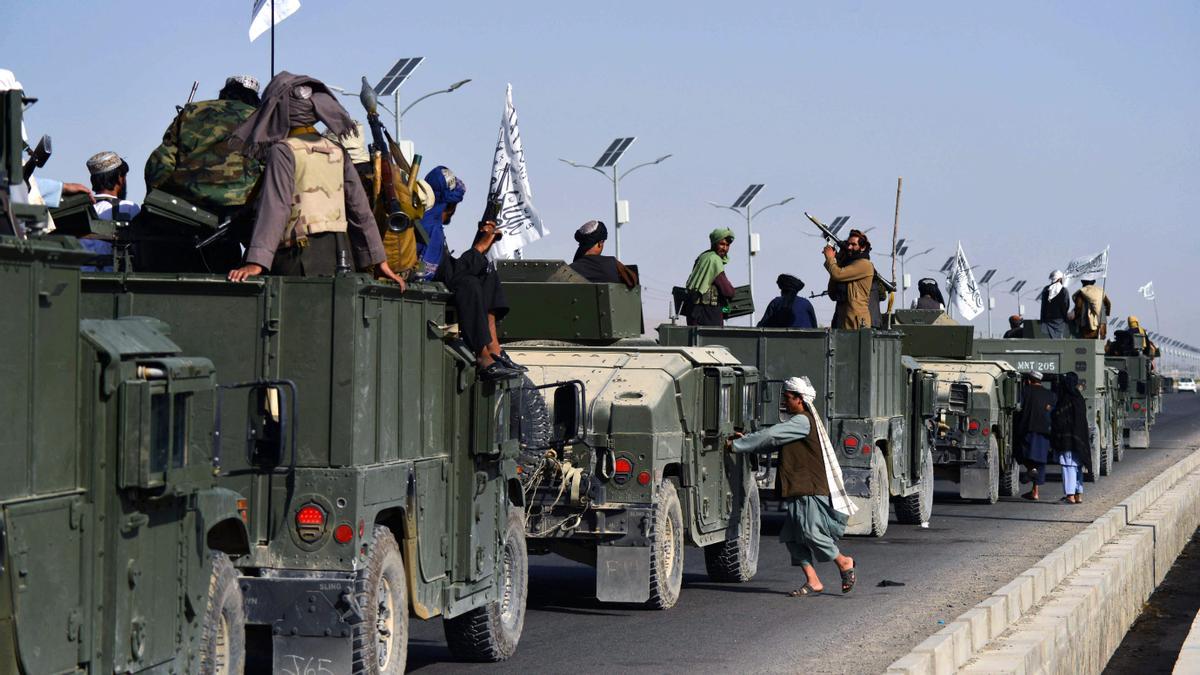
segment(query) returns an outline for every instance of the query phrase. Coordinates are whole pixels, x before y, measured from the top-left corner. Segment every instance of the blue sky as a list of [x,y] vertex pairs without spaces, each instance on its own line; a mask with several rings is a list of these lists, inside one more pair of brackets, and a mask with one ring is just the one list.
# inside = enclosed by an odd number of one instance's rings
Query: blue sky
[[[798,275],[817,291],[825,285],[819,241],[805,236],[802,210],[829,219],[846,213],[860,227],[875,226],[876,264],[886,269],[897,175],[905,178],[900,230],[918,249],[937,248],[909,266],[914,279],[941,265],[960,239],[972,263],[1042,285],[1047,274],[1070,258],[1113,246],[1108,287],[1118,315],[1137,314],[1154,329],[1154,308],[1135,289],[1154,280],[1164,332],[1200,344],[1191,270],[1200,254],[1195,222],[1200,206],[1200,5],[1193,2],[820,3],[608,2],[417,3],[305,0],[300,11],[277,27],[277,66],[353,89],[363,73],[373,81],[399,56],[427,57],[402,91],[408,100],[466,77],[474,80],[457,92],[424,101],[404,118],[404,131],[427,162],[451,166],[470,186],[465,214],[482,205],[507,82],[512,82],[537,205],[553,235],[527,248],[526,257],[568,257],[574,228],[592,217],[612,222],[611,186],[595,174],[560,163],[560,156],[591,164],[614,136],[636,135],[626,166],[672,152],[671,160],[636,172],[621,186],[633,219],[622,231],[622,257],[644,273],[648,324],[665,316],[668,287],[681,282],[713,226],[729,225],[738,233],[729,274],[736,285],[746,281],[745,223],[705,202],[730,203],[749,182],[767,183],[758,204],[797,197],[755,221],[765,249],[755,257],[757,305],[765,307],[780,271]],[[56,149],[46,174],[84,181],[84,159],[100,149],[115,149],[130,160],[137,173],[196,79],[200,97],[213,97],[228,74],[246,72],[269,79],[269,40],[248,43],[249,0],[208,2],[23,0],[10,3],[0,34],[13,60],[6,64],[40,102],[29,113],[30,134],[52,133]],[[451,228],[451,246],[461,249],[469,239],[471,217]],[[996,328],[1016,308],[1012,296],[997,293]],[[818,314],[826,322],[832,307],[819,299]],[[353,115],[363,117],[355,99],[344,99]]]

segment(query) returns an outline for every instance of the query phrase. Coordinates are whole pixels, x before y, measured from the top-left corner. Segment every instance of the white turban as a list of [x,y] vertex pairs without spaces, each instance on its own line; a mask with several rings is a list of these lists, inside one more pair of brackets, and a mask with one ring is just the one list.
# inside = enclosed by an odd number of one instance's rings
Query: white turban
[[805,400],[809,402],[813,401],[816,395],[816,391],[808,377],[803,376],[789,378],[783,383],[784,390],[798,394]]
[[1050,274],[1049,279],[1051,282],[1047,290],[1047,299],[1054,299],[1058,294],[1064,290],[1064,285],[1065,281],[1063,271],[1055,270]]

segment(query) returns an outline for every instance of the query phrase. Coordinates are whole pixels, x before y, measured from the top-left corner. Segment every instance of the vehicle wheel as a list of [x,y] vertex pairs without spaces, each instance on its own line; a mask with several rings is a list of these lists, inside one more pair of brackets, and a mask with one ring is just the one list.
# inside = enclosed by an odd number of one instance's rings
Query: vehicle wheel
[[759,493],[756,485],[751,485],[748,489],[737,525],[736,537],[704,547],[706,569],[711,580],[723,582],[745,582],[751,580],[757,572],[760,542],[761,506]]
[[523,629],[528,591],[528,554],[526,546],[523,513],[515,508],[509,510],[504,533],[499,599],[462,615],[442,621],[450,652],[457,658],[478,661],[495,662],[507,659],[515,653]]
[[681,507],[675,485],[667,479],[659,485],[657,498],[655,503],[650,539],[651,557],[649,605],[656,609],[669,609],[675,605],[680,593],[684,560],[684,526]]
[[1000,471],[1000,478],[999,493],[1003,496],[1016,496],[1020,494],[1020,474],[1021,466],[1010,456],[1008,459],[1008,466]]
[[238,580],[238,574],[225,553],[213,551],[211,555],[211,570],[207,606],[202,626],[200,662],[200,672],[206,675],[228,675],[239,674],[244,671],[246,650],[245,637],[245,616],[242,592]]
[[1114,454],[1114,460],[1118,462],[1123,461],[1125,447],[1122,435],[1118,429],[1112,436],[1112,443]]
[[988,498],[979,501],[991,504],[998,502],[1000,492],[1001,472],[999,464],[999,453],[998,442],[993,434],[989,439],[989,443],[987,452],[988,470]]
[[929,522],[933,506],[933,487],[934,477],[932,452],[927,448],[922,457],[922,465],[920,469],[918,491],[914,494],[899,498],[896,502],[897,519],[900,523],[909,524],[919,524]]
[[353,628],[353,673],[390,675],[404,673],[406,665],[409,611],[407,582],[403,559],[395,538],[388,528],[376,524],[373,531],[367,562],[356,576],[356,594],[363,611],[363,620]]
[[886,461],[882,452],[876,451],[872,453],[872,472],[870,489],[871,527],[870,536],[881,537],[886,533],[889,522],[889,508],[890,504]]

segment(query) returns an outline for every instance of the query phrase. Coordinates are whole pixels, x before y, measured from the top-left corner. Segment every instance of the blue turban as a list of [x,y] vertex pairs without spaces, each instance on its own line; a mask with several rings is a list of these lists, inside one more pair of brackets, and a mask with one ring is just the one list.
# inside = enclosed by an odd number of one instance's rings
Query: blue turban
[[420,274],[421,278],[428,280],[432,279],[441,261],[445,245],[445,238],[443,222],[443,215],[447,204],[457,204],[464,199],[466,187],[464,182],[445,166],[437,166],[426,175],[425,180],[432,188],[435,198],[435,204],[426,210],[421,222],[429,238],[428,244],[418,250],[422,262]]

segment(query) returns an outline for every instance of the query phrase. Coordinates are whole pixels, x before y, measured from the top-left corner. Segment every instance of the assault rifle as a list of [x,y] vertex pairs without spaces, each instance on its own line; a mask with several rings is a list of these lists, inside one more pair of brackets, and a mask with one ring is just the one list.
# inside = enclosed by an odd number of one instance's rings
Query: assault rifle
[[[845,242],[837,237],[827,226],[822,223],[815,217],[805,212],[805,216],[819,229],[829,245],[839,251],[845,247]],[[894,283],[882,277],[876,268],[874,277],[874,281],[888,292],[895,292],[896,288]]]

